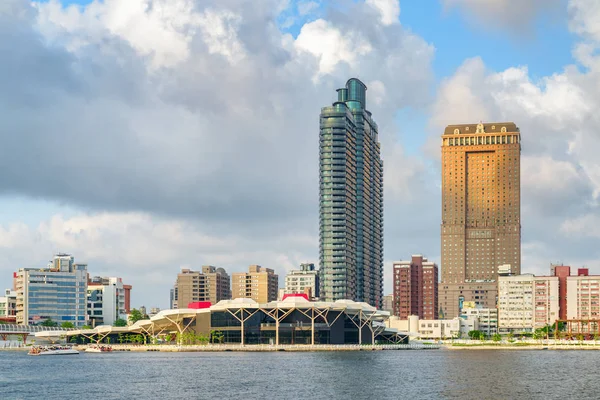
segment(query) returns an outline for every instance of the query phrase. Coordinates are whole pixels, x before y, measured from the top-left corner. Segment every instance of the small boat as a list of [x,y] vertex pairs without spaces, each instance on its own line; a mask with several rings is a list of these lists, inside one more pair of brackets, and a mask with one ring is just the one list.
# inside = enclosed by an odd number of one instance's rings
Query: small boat
[[85,352],[93,353],[97,353],[112,352],[112,348],[109,346],[105,346],[99,345],[101,346],[93,346],[86,348]]
[[43,346],[45,347],[37,346],[33,346],[28,353],[28,355],[33,355],[37,356],[46,355],[71,355],[78,354],[80,352],[70,347],[64,346]]

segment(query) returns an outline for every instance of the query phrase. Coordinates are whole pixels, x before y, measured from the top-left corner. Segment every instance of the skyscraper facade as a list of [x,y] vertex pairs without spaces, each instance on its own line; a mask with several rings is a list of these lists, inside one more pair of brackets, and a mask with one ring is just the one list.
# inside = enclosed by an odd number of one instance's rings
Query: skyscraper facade
[[345,87],[337,90],[338,100],[331,106],[322,108],[320,119],[320,297],[325,301],[344,299],[363,301],[380,308],[383,297],[383,162],[380,156],[380,145],[378,139],[378,128],[366,106],[366,86],[357,78],[348,79]]
[[447,126],[442,137],[442,209],[441,242],[442,266],[439,305],[445,319],[460,316],[463,301],[468,301],[487,308],[495,307],[497,289],[495,284],[500,264],[507,266],[511,274],[520,274],[521,261],[520,188],[520,130],[513,122],[500,123],[456,125]]

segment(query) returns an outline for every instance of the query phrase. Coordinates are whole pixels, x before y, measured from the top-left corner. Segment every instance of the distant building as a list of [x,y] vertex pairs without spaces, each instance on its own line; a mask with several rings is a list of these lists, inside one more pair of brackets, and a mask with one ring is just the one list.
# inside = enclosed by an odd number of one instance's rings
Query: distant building
[[320,298],[325,301],[345,299],[367,303],[379,309],[382,305],[383,289],[383,162],[381,158],[377,125],[367,107],[366,85],[358,79],[350,78],[344,87],[337,90],[337,101],[321,110],[320,118],[319,197],[319,217],[320,221],[319,240],[321,285]]
[[178,295],[177,284],[176,282],[171,290],[170,288],[170,309],[176,309],[178,308],[177,299]]
[[315,268],[314,264],[310,263],[305,263],[300,265],[300,269],[291,271],[286,275],[285,282],[285,288],[283,293],[286,294],[305,293],[308,287],[310,290],[310,298],[319,298],[319,279],[318,272]]
[[16,285],[17,299],[17,311],[16,319],[18,324],[38,324],[49,318],[60,325],[64,322],[70,322],[79,327],[87,324],[87,264],[75,264],[73,256],[66,254],[57,254],[47,268],[21,268],[17,273]]
[[233,298],[250,298],[259,303],[265,303],[277,300],[278,288],[278,275],[274,273],[274,270],[256,265],[251,265],[247,272],[232,273],[232,285],[231,289]]
[[441,259],[442,264],[439,304],[445,318],[453,318],[460,315],[463,301],[475,301],[485,308],[493,308],[495,303],[497,269],[499,265],[509,265],[512,274],[521,274],[520,172],[521,139],[519,128],[512,122],[448,125],[442,136],[442,186]]
[[479,329],[478,320],[472,317],[466,318],[461,318],[457,317],[452,319],[444,320],[424,320],[415,315],[404,319],[394,316],[390,317],[386,324],[390,328],[396,329],[402,333],[408,333],[412,338],[423,339],[441,339],[464,338],[468,337],[468,332]]
[[139,310],[142,316],[143,316],[147,315],[147,311],[146,307],[142,305],[143,306],[140,306]]
[[113,325],[117,319],[126,319],[127,311],[125,307],[125,300],[126,290],[121,278],[117,277],[93,277],[88,281],[87,290],[87,313],[89,317],[90,325],[93,327],[103,325]]
[[132,285],[125,285],[124,283],[123,287],[124,291],[124,308],[126,313],[129,314],[131,310],[131,305],[130,307],[131,301],[131,295]]
[[212,266],[202,266],[202,271],[195,271],[188,269],[182,269],[178,275],[176,283],[177,297],[171,301],[176,301],[175,308],[186,308],[189,303],[198,302],[208,302],[215,304],[220,301],[231,298],[230,277],[223,268],[219,268]]
[[394,276],[394,314],[404,320],[413,314],[423,319],[433,320],[438,318],[438,269],[437,264],[430,262],[421,255],[413,255],[411,261],[404,261],[394,262],[393,266]]
[[596,275],[590,276],[587,268],[579,268],[577,276],[570,276],[566,277],[566,318],[560,319],[577,320],[600,320],[600,276]]
[[17,295],[16,291],[10,289],[6,289],[4,296],[0,297],[0,321],[15,323],[16,321],[16,311]]
[[390,295],[385,295],[383,298],[383,305],[382,310],[390,312],[391,315],[394,315],[393,306],[394,306],[393,301],[394,297],[393,294],[388,294]]
[[473,303],[469,304],[465,304],[461,312],[461,318],[468,319],[473,318],[478,320],[478,330],[484,332],[488,338],[497,333],[498,331],[498,310],[495,308],[486,308],[478,307]]
[[160,308],[156,307],[153,307],[150,309],[150,313],[147,315],[150,317],[152,317],[156,315],[161,311]]
[[551,264],[551,275],[558,277],[559,283],[559,318],[563,320],[567,319],[567,279],[571,274],[571,270],[570,266],[561,265],[557,265]]
[[530,333],[537,329],[553,323],[559,318],[559,278],[555,276],[535,276],[531,273],[521,275],[498,276],[498,327],[499,333]]

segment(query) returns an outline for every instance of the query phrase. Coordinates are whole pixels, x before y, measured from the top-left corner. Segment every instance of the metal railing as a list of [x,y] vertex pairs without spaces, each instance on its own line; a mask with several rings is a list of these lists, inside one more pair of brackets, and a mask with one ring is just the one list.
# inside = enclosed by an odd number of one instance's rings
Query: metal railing
[[0,333],[32,333],[46,331],[70,331],[75,330],[80,328],[71,328],[53,327],[34,325],[27,325],[5,324],[0,324]]

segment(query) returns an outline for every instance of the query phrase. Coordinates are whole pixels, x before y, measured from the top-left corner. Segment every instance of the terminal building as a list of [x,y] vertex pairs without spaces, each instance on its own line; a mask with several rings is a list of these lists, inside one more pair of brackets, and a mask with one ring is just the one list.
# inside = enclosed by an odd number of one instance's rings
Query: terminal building
[[219,343],[249,345],[271,345],[364,344],[399,344],[408,343],[408,336],[386,326],[390,313],[378,310],[365,303],[348,300],[340,300],[333,302],[311,302],[300,296],[290,296],[282,301],[275,301],[262,304],[248,298],[221,301],[209,307],[198,309],[191,308],[164,310],[149,319],[140,321],[128,327],[99,326],[94,329],[78,330],[66,333],[70,337],[75,336],[77,341],[99,341],[115,343],[118,336],[130,333],[141,334],[155,340],[166,337],[177,337],[178,342],[189,333],[213,338],[215,331],[219,333]]

